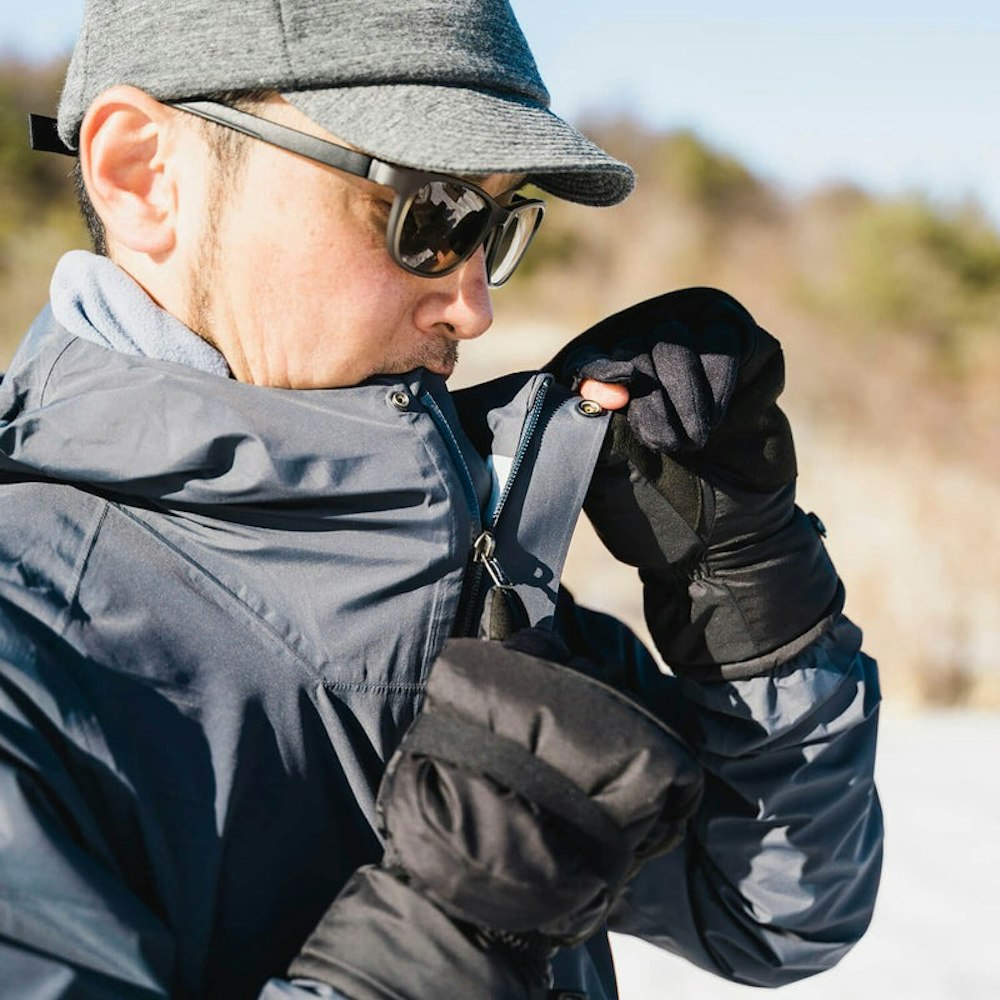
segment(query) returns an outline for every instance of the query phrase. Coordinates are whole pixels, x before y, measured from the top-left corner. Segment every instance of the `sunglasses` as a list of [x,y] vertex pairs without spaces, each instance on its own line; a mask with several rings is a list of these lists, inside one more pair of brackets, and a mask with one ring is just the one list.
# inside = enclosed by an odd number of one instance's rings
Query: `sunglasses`
[[170,106],[333,168],[391,188],[395,193],[387,224],[386,241],[389,254],[397,265],[416,276],[435,277],[450,274],[484,245],[487,280],[492,287],[500,286],[511,276],[534,237],[544,213],[544,202],[514,195],[509,205],[503,205],[476,185],[456,177],[393,165],[336,144],[220,103],[205,101],[184,101]]

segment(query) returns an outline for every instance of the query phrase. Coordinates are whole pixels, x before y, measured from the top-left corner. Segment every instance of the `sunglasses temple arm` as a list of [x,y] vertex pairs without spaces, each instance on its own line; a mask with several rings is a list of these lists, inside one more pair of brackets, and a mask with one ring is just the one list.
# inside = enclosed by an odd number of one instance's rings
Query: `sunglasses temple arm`
[[285,150],[319,162],[359,177],[367,177],[374,161],[369,156],[317,137],[226,105],[204,101],[172,102],[173,107]]
[[28,114],[29,143],[31,150],[58,153],[73,157],[78,156],[77,151],[65,144],[59,135],[57,128],[57,120],[51,117],[35,114]]

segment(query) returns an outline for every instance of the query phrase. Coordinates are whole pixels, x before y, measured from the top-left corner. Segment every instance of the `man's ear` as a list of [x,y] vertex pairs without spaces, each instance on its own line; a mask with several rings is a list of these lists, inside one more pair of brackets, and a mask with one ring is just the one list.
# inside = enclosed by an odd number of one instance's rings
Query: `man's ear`
[[142,254],[159,255],[173,250],[176,234],[176,179],[169,169],[170,126],[173,112],[148,94],[132,86],[118,85],[103,92],[90,105],[81,125],[79,152],[84,181],[91,201],[107,232],[109,245],[118,245]]

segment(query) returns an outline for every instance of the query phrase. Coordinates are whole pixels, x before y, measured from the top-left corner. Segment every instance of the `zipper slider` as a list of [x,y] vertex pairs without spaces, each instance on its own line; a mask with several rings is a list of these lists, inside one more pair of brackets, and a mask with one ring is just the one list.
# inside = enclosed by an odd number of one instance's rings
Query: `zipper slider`
[[484,567],[494,584],[486,594],[484,612],[480,625],[480,636],[485,639],[501,641],[518,631],[530,627],[531,623],[524,605],[515,588],[511,585],[495,555],[496,541],[490,530],[484,530],[472,545],[473,562]]
[[475,540],[472,547],[473,562],[483,565],[495,585],[499,587],[509,586],[509,582],[503,570],[495,556],[496,546],[496,539],[489,530],[484,530]]

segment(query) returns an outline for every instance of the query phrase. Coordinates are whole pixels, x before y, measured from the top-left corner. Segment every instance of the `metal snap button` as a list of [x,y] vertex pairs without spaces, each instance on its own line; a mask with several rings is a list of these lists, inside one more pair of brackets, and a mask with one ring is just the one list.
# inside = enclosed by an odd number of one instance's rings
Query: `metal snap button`
[[410,397],[406,392],[400,391],[393,391],[390,395],[389,399],[392,406],[400,410],[406,410],[409,406],[411,401]]
[[584,399],[577,404],[578,410],[584,415],[590,417],[601,415],[604,411],[602,407],[597,403],[591,400]]

